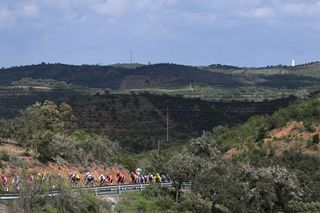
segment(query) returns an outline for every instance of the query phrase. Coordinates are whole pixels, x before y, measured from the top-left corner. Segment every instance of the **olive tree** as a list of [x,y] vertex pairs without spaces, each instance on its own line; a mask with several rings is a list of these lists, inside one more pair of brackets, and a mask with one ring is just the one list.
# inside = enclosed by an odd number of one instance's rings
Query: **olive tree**
[[176,202],[180,201],[179,200],[179,193],[181,190],[184,182],[188,182],[192,180],[202,167],[202,163],[201,159],[195,157],[188,154],[179,154],[175,156],[168,162],[167,167],[167,172],[173,182],[174,186],[176,190]]

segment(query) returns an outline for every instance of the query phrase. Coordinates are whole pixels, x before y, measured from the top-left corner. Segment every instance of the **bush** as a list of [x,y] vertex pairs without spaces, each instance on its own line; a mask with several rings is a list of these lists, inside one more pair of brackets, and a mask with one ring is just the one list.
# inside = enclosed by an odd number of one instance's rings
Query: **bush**
[[317,145],[318,143],[319,145],[319,134],[315,134],[314,136],[313,134],[312,140],[313,144]]
[[5,152],[0,152],[0,160],[8,162],[10,161],[10,156]]
[[261,127],[262,128],[259,128],[257,137],[255,141],[255,142],[259,142],[263,140],[265,138],[266,132],[265,128]]
[[289,203],[289,207],[288,211],[292,213],[316,213],[320,212],[320,202],[305,203],[299,202]]
[[307,131],[311,132],[315,132],[316,130],[314,126],[309,122],[305,122],[304,127],[305,127]]
[[142,195],[146,197],[155,198],[166,199],[175,197],[172,195],[172,191],[168,190],[170,189],[165,188],[160,185],[155,183],[156,184],[151,184],[151,185],[146,187],[146,189],[142,191]]
[[81,191],[69,190],[60,185],[61,194],[58,196],[49,196],[49,190],[52,189],[53,184],[58,183],[56,182],[62,180],[57,177],[52,177],[51,181],[44,181],[36,179],[34,183],[31,183],[27,181],[22,183],[20,195],[20,199],[10,203],[10,207],[12,210],[12,212],[27,213],[31,212],[38,213],[56,213],[61,212],[82,213],[111,212],[111,206],[104,204],[108,202],[98,200],[95,196],[88,191]]
[[39,155],[39,158],[43,160],[51,160],[55,158],[58,154],[58,148],[56,144],[54,142],[54,135],[53,135],[49,132],[47,132],[37,138],[34,145],[33,145]]
[[189,193],[185,193],[182,197],[181,202],[178,207],[179,212],[185,212],[204,213],[209,213],[211,212],[212,204],[210,201],[208,201],[200,196],[200,195]]
[[159,198],[150,197],[145,194],[137,192],[133,192],[135,193],[122,194],[121,198],[116,207],[116,212],[120,213],[133,212],[141,212],[150,213],[155,212],[153,213],[160,212],[173,212],[176,207],[176,206],[175,202],[171,199],[167,198]]

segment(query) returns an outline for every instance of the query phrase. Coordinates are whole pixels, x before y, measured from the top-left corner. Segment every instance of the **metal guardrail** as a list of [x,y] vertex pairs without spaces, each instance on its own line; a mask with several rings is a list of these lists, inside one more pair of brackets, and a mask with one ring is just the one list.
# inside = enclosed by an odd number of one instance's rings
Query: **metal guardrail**
[[[84,188],[70,189],[73,191],[81,190],[85,190],[89,191],[93,193],[97,196],[110,195],[117,195],[123,193],[138,191],[142,191],[143,190],[148,186],[152,184],[123,184],[121,185],[115,185],[99,187],[90,187]],[[17,193],[8,193],[4,194],[0,194],[0,200],[12,200],[19,199],[21,195],[21,194]],[[58,191],[53,191],[48,194],[42,196],[49,196],[49,197],[62,195],[62,193]],[[162,187],[171,188],[173,187],[173,183],[159,183]],[[189,188],[191,187],[191,183],[184,183],[182,188]]]

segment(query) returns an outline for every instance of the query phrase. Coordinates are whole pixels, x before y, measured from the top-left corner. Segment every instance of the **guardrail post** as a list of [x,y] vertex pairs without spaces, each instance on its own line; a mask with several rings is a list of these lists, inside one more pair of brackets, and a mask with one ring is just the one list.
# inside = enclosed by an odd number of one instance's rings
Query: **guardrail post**
[[121,194],[120,189],[120,185],[118,183],[118,194]]

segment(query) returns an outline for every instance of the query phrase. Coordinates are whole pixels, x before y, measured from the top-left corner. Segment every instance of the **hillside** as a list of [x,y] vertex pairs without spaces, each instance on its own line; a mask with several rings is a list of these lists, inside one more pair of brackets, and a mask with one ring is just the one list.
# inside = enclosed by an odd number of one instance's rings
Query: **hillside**
[[155,87],[175,87],[188,84],[191,82],[201,82],[211,84],[219,84],[232,86],[240,85],[251,81],[250,77],[243,77],[206,71],[202,71],[194,67],[188,66],[169,64],[164,64],[140,66],[134,68],[128,69],[121,66],[110,66],[84,65],[80,66],[59,64],[41,64],[39,65],[35,65],[16,67],[0,70],[0,85],[7,85],[14,81],[16,81],[27,77],[37,79],[51,79],[79,85],[97,88],[126,89],[134,88]]
[[232,99],[261,101],[265,99],[274,99],[313,92],[319,89],[319,84],[320,80],[317,75],[318,69],[318,63],[312,63],[295,67],[281,66],[272,66],[264,68],[240,68],[231,66],[219,65],[213,65],[206,67],[198,67],[170,64],[138,65],[134,64],[130,65],[112,65],[108,66],[92,65],[80,65],[82,66],[59,64],[43,64],[6,68],[0,69],[0,85],[6,86],[10,85],[13,81],[18,81],[23,78],[44,79],[50,79],[88,88],[99,88],[105,90],[110,90],[114,93],[127,93],[131,91],[140,92],[148,91],[153,93],[162,94],[182,95],[186,97],[197,97],[208,100],[234,100]]
[[251,151],[257,149],[270,155],[275,155],[279,157],[291,151],[297,152],[316,157],[319,157],[320,143],[319,145],[320,125],[320,121],[319,117],[320,113],[320,102],[319,93],[315,93],[311,97],[304,101],[291,104],[287,107],[281,109],[269,115],[263,115],[253,116],[244,123],[230,128],[220,127],[213,128],[213,132],[207,132],[206,138],[215,141],[220,149],[225,153],[235,156],[244,156],[252,154]]
[[168,107],[169,122],[170,144],[163,143],[164,147],[179,143],[184,143],[187,138],[198,136],[205,130],[209,130],[218,125],[231,126],[246,121],[250,116],[258,114],[269,114],[280,108],[284,107],[296,100],[294,97],[290,97],[272,101],[254,102],[232,101],[228,102],[212,101],[206,101],[199,99],[145,93],[137,94],[103,94],[102,91],[77,87],[71,85],[65,86],[55,86],[56,82],[52,85],[47,82],[39,81],[33,82],[32,87],[25,82],[31,82],[30,78],[28,81],[15,82],[12,86],[0,88],[0,117],[5,118],[12,118],[16,116],[27,107],[36,103],[48,100],[54,101],[58,104],[65,102],[72,106],[79,126],[86,131],[109,135],[115,139],[120,141],[123,146],[135,151],[147,149],[153,149],[157,146],[158,140],[165,140],[166,136],[166,110]]
[[[83,174],[89,170],[96,176],[100,174],[113,173],[124,166],[132,170],[142,165],[145,172],[168,174],[174,182],[174,191],[162,190],[154,185],[140,195],[134,194],[124,196],[116,208],[135,210],[142,209],[151,210],[155,205],[162,209],[183,212],[191,211],[208,212],[212,209],[223,212],[261,212],[279,211],[286,212],[305,212],[311,209],[318,211],[320,199],[319,165],[320,101],[318,92],[306,100],[299,102],[293,97],[273,101],[253,102],[216,102],[163,95],[145,94],[103,94],[98,92],[94,95],[82,93],[80,87],[77,94],[69,100],[70,105],[63,103],[59,104],[49,101],[32,105],[12,119],[0,120],[0,159],[2,170],[6,173],[17,171],[22,174],[48,173],[48,175],[67,174],[75,171]],[[24,85],[20,82],[8,89],[12,94],[4,93],[3,97],[10,98],[16,95],[16,100],[27,100],[38,97],[37,93],[55,95],[54,85],[38,84],[34,86]],[[164,138],[167,107],[169,107],[170,139],[181,139],[184,149],[174,144],[163,144],[161,152],[145,151],[138,155],[131,153],[149,149],[155,149],[157,140]],[[194,184],[189,192],[181,190],[181,183],[190,181]],[[65,93],[73,93],[77,90],[69,86],[65,88]],[[192,139],[187,143],[189,137],[197,137],[204,129],[208,130],[200,137]],[[140,133],[143,129],[143,134],[136,138],[134,134]],[[112,139],[118,139],[120,143]]]
[[[204,67],[199,68],[195,67],[170,64],[142,65],[113,65],[109,66],[89,65],[78,66],[58,64],[43,64],[9,68],[0,70],[0,82],[5,85],[0,88],[0,117],[11,118],[17,115],[25,108],[37,102],[52,100],[59,104],[65,102],[72,105],[78,118],[78,123],[80,127],[88,131],[110,135],[131,150],[155,149],[159,140],[164,141],[166,132],[166,108],[169,114],[170,144],[162,143],[165,147],[171,144],[178,144],[191,137],[198,136],[205,130],[210,130],[217,125],[230,126],[246,121],[250,116],[257,114],[268,114],[293,102],[296,98],[303,99],[313,92],[319,89],[319,80],[309,76],[302,77],[288,73],[284,74],[275,73],[271,75],[239,73],[232,72],[245,69],[232,66],[216,65],[209,66],[211,70],[206,71]],[[317,63],[297,66],[300,70],[304,68],[316,70]],[[271,69],[280,68],[278,66],[266,68]],[[222,73],[223,70],[230,73]]]
[[[163,171],[168,171],[173,180],[177,184],[175,200],[179,200],[180,208],[188,211],[211,212],[214,208],[215,212],[309,212],[320,212],[320,142],[319,138],[320,130],[320,102],[319,95],[315,94],[312,98],[298,103],[292,104],[285,108],[281,109],[270,115],[253,116],[245,123],[230,128],[218,127],[209,132],[205,132],[201,137],[192,139],[183,152],[175,155],[162,167]],[[185,193],[178,185],[187,180],[192,182],[192,188],[190,193]],[[138,203],[132,203],[129,208],[138,208],[142,206]],[[165,196],[159,196],[157,202]],[[149,202],[155,202],[150,197]]]
[[312,62],[304,64],[297,65],[293,67],[292,66],[282,65],[273,66],[261,67],[242,67],[230,66],[218,64],[214,64],[212,65],[199,67],[200,69],[212,71],[217,72],[232,74],[243,74],[260,75],[287,75],[291,74],[301,76],[306,76],[310,77],[319,78],[320,76],[320,62],[318,61],[314,61],[316,62]]
[[58,175],[62,175],[66,181],[69,174],[75,172],[81,175],[82,180],[80,184],[84,187],[85,186],[84,177],[86,171],[90,171],[94,177],[98,178],[102,174],[110,174],[114,177],[116,177],[116,173],[121,169],[125,172],[126,176],[129,176],[128,171],[120,167],[109,165],[108,168],[105,164],[99,163],[93,163],[89,165],[85,166],[81,165],[77,165],[69,162],[61,158],[57,158],[56,161],[48,162],[43,162],[36,158],[20,145],[12,141],[6,143],[2,143],[0,147],[0,151],[1,169],[4,174],[10,174],[14,171],[16,171],[20,174],[25,175],[32,175],[36,176],[40,173],[44,175],[52,175],[55,177]]
[[121,149],[118,143],[110,140],[107,136],[95,134],[81,130],[78,126],[71,106],[65,103],[58,105],[51,101],[46,101],[42,103],[35,104],[27,108],[18,116],[12,119],[0,120],[0,167],[5,174],[9,174],[15,171],[25,175],[36,175],[40,172],[45,175],[50,174],[56,177],[59,173],[66,179],[68,174],[75,172],[84,175],[85,171],[89,171],[97,177],[102,174],[111,173],[115,178],[115,172],[123,167],[119,167],[119,154]]

